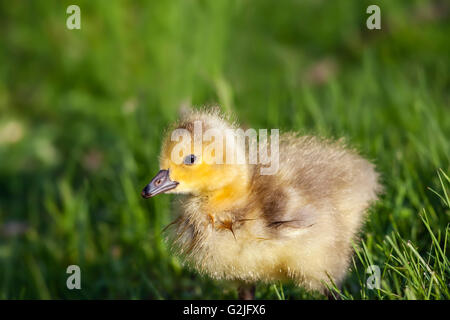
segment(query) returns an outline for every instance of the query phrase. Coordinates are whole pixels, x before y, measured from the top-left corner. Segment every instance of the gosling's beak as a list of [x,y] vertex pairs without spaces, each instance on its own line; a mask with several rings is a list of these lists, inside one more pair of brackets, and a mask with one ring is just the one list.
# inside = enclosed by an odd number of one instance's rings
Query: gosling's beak
[[160,193],[163,193],[167,191],[175,188],[179,183],[175,181],[170,180],[169,174],[169,170],[160,170],[158,173],[144,189],[143,189],[141,194],[143,198],[149,198],[154,196]]

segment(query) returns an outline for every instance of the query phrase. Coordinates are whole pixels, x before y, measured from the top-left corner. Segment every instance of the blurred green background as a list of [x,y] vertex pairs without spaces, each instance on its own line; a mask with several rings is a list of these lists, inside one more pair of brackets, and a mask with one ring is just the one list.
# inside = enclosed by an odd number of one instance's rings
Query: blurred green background
[[[175,119],[180,106],[218,104],[225,110],[235,112],[242,124],[256,128],[277,128],[335,137],[345,137],[367,157],[374,160],[382,175],[387,192],[372,210],[343,290],[348,299],[449,299],[448,228],[450,213],[447,197],[450,146],[449,3],[445,1],[366,1],[355,0],[321,1],[218,0],[210,1],[8,1],[0,0],[0,299],[65,299],[119,298],[130,299],[217,299],[237,297],[233,284],[209,280],[184,267],[179,259],[171,254],[161,229],[174,218],[172,195],[142,200],[139,192],[158,169],[157,158],[164,128]],[[289,284],[261,285],[257,288],[257,298],[276,299],[324,298]],[[382,290],[367,289],[365,267],[371,263],[380,265],[382,272]],[[377,3],[381,8],[382,30],[366,29],[366,7]],[[82,290],[66,289],[66,267],[72,264],[81,266]],[[81,7],[81,30],[68,30],[66,9],[72,3]]]

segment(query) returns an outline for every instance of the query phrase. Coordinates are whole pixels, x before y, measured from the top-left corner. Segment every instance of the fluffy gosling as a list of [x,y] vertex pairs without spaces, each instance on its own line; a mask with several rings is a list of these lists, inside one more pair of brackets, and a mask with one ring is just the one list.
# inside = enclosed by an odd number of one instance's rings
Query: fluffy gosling
[[212,154],[206,155],[207,143],[196,154],[193,147],[194,123],[200,123],[204,131],[215,127],[221,131],[238,127],[217,111],[192,111],[172,126],[172,129],[184,129],[193,135],[185,143],[188,151],[181,164],[174,162],[172,152],[179,147],[180,141],[172,141],[170,129],[164,141],[160,156],[160,171],[142,191],[142,197],[148,198],[161,193],[180,193],[190,195],[183,204],[182,213],[172,224],[171,242],[178,253],[195,269],[215,279],[237,280],[240,284],[239,298],[253,298],[254,283],[292,280],[299,286],[329,294],[326,288],[331,279],[339,286],[345,277],[352,252],[352,246],[363,223],[367,209],[381,191],[374,165],[360,156],[353,150],[346,148],[343,143],[325,140],[311,136],[300,136],[294,132],[279,135],[279,169],[274,175],[261,175],[261,164],[208,164],[204,160]]

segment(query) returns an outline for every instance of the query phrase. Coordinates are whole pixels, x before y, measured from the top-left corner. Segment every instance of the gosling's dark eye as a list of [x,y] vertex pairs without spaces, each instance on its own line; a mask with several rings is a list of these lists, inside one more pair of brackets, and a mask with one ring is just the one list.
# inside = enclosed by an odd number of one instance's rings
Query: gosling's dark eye
[[190,165],[194,164],[196,160],[196,156],[192,154],[187,156],[184,159],[184,164],[189,165]]

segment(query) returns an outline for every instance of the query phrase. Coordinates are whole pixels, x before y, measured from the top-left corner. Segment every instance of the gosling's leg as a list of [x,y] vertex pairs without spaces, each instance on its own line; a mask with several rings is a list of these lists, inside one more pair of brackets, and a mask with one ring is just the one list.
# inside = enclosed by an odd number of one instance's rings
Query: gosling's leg
[[241,300],[254,300],[255,294],[255,285],[243,284],[239,286],[238,291],[238,298]]
[[329,300],[341,300],[341,297],[339,293],[335,292],[331,292],[330,290],[326,289],[325,291],[325,295],[328,299]]

